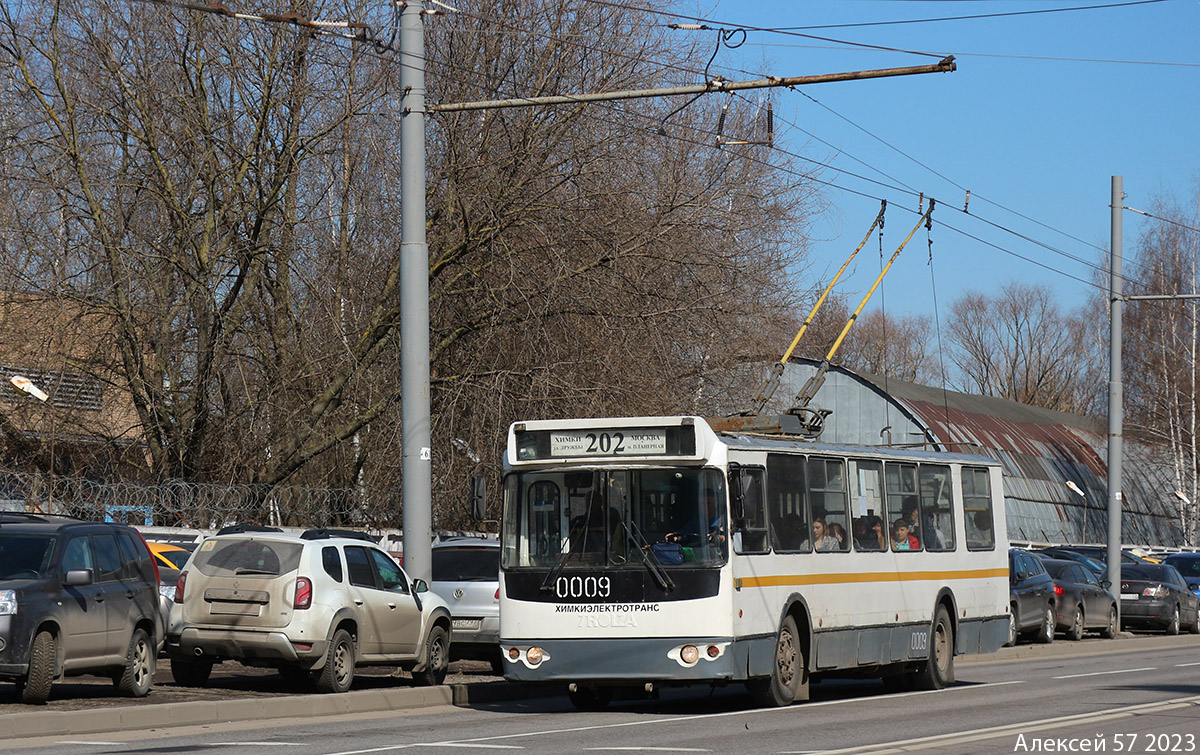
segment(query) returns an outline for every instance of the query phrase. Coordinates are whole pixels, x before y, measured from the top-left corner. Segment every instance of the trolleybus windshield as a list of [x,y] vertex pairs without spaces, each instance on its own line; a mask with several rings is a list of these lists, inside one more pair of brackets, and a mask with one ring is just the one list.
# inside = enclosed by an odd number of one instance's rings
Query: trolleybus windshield
[[505,480],[503,568],[567,568],[575,566],[644,568],[650,560],[652,569],[680,567],[713,566],[726,562],[728,549],[727,494],[723,475],[717,470],[679,467],[643,468],[546,470],[511,473]]

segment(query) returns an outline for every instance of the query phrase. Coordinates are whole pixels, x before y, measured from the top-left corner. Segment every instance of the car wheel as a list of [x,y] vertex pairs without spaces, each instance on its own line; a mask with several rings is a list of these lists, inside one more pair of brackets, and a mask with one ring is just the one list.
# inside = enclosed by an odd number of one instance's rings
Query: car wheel
[[1118,632],[1118,627],[1117,608],[1113,604],[1110,608],[1108,622],[1105,628],[1101,629],[1101,636],[1107,639],[1111,639],[1115,638]]
[[949,614],[944,606],[939,606],[931,630],[929,641],[929,657],[920,670],[913,674],[914,687],[919,690],[939,690],[954,682],[954,634]]
[[752,679],[746,683],[756,703],[762,707],[782,707],[792,704],[795,700],[808,700],[808,683],[805,677],[806,667],[803,651],[800,645],[798,631],[793,617],[787,615],[777,633],[776,649],[771,675],[764,679]]
[[1083,639],[1085,618],[1082,606],[1076,606],[1071,626],[1067,634],[1068,639],[1075,641],[1079,641]]
[[592,687],[576,686],[568,691],[568,696],[575,709],[582,711],[597,711],[605,709],[613,697],[612,689],[604,687]]
[[1180,612],[1179,607],[1177,604],[1173,610],[1172,617],[1166,627],[1165,632],[1169,635],[1176,635],[1179,633],[1180,625]]
[[172,658],[170,663],[172,676],[177,684],[187,687],[202,687],[207,683],[214,665],[212,661],[204,660],[190,660],[179,658]]
[[126,656],[125,666],[120,676],[115,679],[116,686],[121,694],[132,697],[145,697],[152,687],[156,654],[149,636],[142,628],[136,628],[132,634]]
[[21,702],[29,704],[43,704],[47,701],[54,678],[57,655],[56,638],[48,631],[41,631],[36,635],[31,649],[28,673],[20,687],[19,695]]
[[414,682],[423,686],[434,686],[442,684],[447,673],[449,662],[449,644],[446,631],[442,626],[433,626],[430,630],[425,643],[425,670],[413,673]]
[[1018,639],[1018,628],[1016,614],[1016,607],[1012,606],[1010,611],[1008,625],[1008,639],[1005,645],[1008,646],[1016,646]]
[[323,666],[316,680],[316,688],[321,693],[342,693],[349,690],[353,682],[355,667],[355,651],[351,635],[345,629],[338,629],[334,634]]
[[1053,643],[1056,625],[1055,608],[1049,604],[1044,608],[1044,614],[1038,636],[1038,641],[1044,644]]

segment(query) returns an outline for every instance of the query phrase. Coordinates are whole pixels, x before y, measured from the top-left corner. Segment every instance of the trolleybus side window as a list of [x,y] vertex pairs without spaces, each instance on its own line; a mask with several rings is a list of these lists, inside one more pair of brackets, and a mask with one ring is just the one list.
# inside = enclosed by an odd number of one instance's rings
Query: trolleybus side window
[[808,499],[812,518],[809,535],[813,548],[819,552],[836,552],[848,550],[850,545],[849,524],[847,520],[847,499],[845,487],[845,462],[841,459],[810,457],[807,466]]
[[967,550],[994,550],[995,542],[989,475],[987,468],[974,468],[964,467],[962,471],[962,480]]
[[883,503],[884,491],[882,465],[880,461],[851,459],[849,463],[849,478],[854,518],[852,536],[857,550],[868,551],[878,551],[887,549],[887,527]]
[[737,553],[764,553],[768,551],[768,533],[767,520],[763,498],[763,472],[762,468],[734,467],[730,471],[730,488],[735,528],[734,537],[734,546]]
[[912,520],[920,517],[919,497],[917,486],[917,464],[889,462],[885,464],[885,474],[888,516],[886,522],[892,550],[902,552],[921,550],[921,543],[912,530]]
[[950,467],[936,464],[921,464],[919,468],[919,478],[922,515],[919,523],[915,523],[917,536],[927,551],[955,551],[953,511],[953,487]]
[[772,543],[775,550],[781,552],[799,552],[807,545],[811,549],[811,543],[807,543],[808,516],[805,501],[804,457],[799,455],[775,454],[768,454],[767,467],[767,490]]

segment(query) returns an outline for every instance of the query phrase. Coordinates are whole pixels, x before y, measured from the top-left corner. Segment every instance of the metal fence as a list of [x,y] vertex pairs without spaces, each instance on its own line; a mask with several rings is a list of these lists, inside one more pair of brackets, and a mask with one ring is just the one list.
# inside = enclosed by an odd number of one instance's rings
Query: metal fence
[[313,527],[349,526],[383,528],[400,526],[399,506],[387,508],[365,503],[362,493],[354,489],[329,489],[289,486],[196,483],[173,480],[157,484],[97,481],[92,479],[20,472],[0,472],[0,510],[67,515],[90,520],[115,521],[134,525],[210,529],[236,523],[251,523],[276,526]]

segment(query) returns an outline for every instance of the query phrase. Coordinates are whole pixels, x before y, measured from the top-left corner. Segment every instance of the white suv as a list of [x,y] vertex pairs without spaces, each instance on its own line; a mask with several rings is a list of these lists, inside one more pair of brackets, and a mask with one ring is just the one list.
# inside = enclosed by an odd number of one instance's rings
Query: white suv
[[238,526],[226,529],[201,543],[179,575],[166,643],[175,682],[188,686],[204,685],[215,663],[233,658],[246,665],[276,668],[287,677],[300,680],[314,675],[319,692],[344,692],[351,687],[356,666],[391,665],[409,670],[418,684],[435,685],[443,682],[449,661],[451,615],[444,602],[430,591],[424,580],[411,581],[395,561],[364,534],[341,530],[310,530],[297,537],[272,528]]

